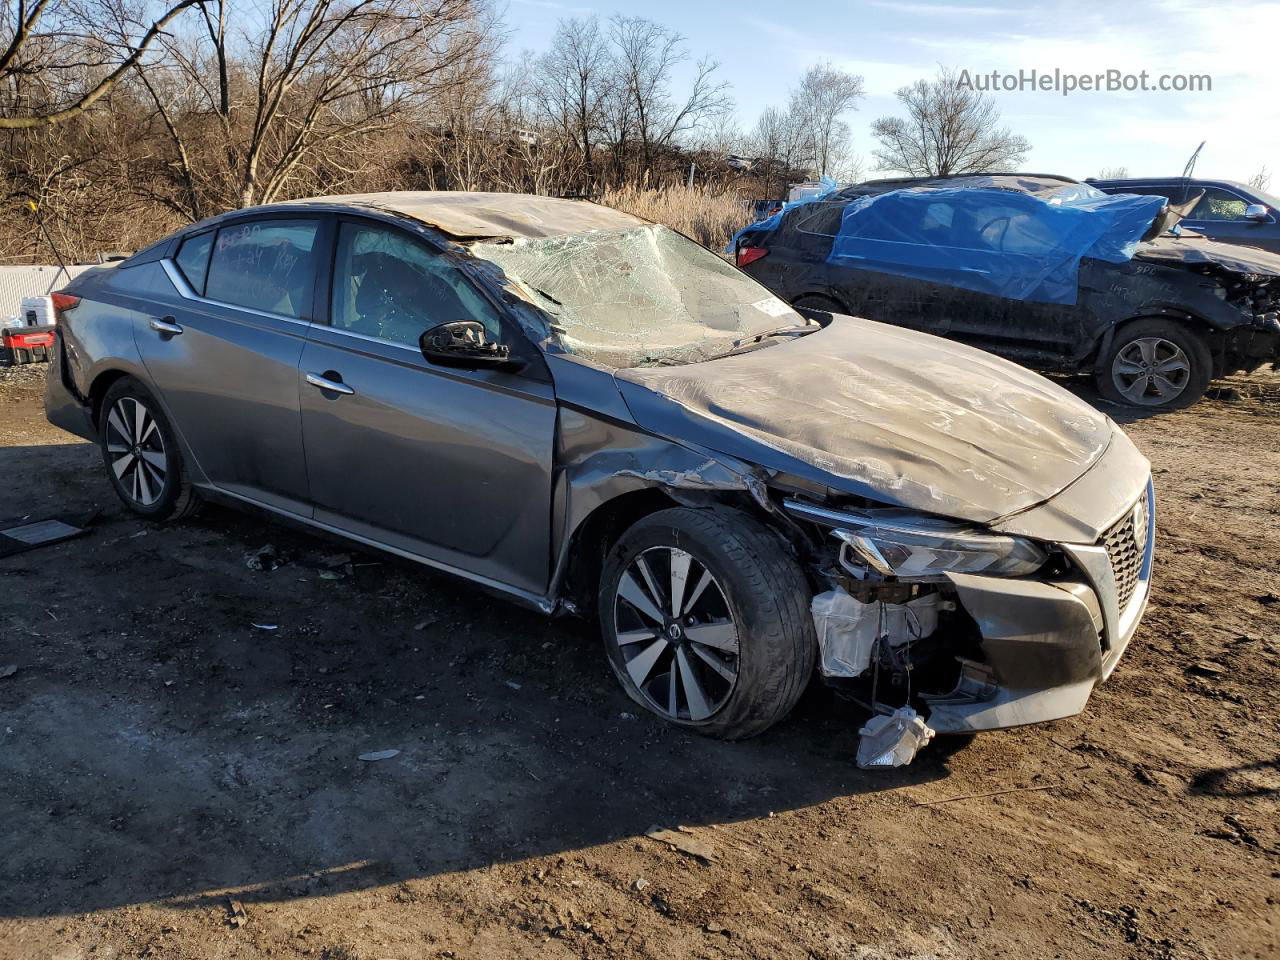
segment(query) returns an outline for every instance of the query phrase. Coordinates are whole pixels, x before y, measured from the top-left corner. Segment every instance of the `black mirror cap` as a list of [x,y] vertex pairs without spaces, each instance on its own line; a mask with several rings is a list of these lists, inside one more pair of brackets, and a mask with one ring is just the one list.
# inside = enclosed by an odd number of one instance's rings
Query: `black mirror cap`
[[469,368],[518,369],[525,364],[521,359],[512,357],[506,345],[489,340],[487,331],[483,324],[476,321],[463,320],[443,323],[426,330],[420,337],[420,348],[425,359],[437,365]]

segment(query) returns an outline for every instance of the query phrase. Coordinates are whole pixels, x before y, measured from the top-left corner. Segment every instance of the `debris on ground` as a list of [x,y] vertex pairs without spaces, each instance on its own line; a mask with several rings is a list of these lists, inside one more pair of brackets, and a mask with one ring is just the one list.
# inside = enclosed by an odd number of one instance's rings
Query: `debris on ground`
[[387,749],[378,751],[368,752],[359,755],[358,759],[362,761],[371,762],[379,761],[392,758],[400,754],[400,750],[396,749]]
[[278,624],[272,624],[251,622],[251,627],[260,630],[269,632],[278,630],[279,628]]
[[1045,791],[1053,789],[1057,783],[1029,786],[1015,787],[986,792],[952,796],[934,800],[919,801],[912,805],[917,807],[934,806],[960,800],[989,798],[1016,793]]
[[510,680],[505,680],[505,685],[512,689],[517,691],[522,689],[522,685],[516,681]]
[[667,829],[654,825],[645,832],[645,836],[656,841],[663,843],[704,863],[709,864],[715,862],[715,854],[711,847],[695,837],[686,828],[678,827],[674,830]]
[[284,565],[288,562],[286,557],[278,553],[273,544],[267,544],[256,550],[246,552],[243,557],[246,567],[251,570],[259,572],[270,572]]
[[90,525],[97,516],[99,511],[95,510],[88,513],[71,515],[65,514],[42,517],[25,516],[11,519],[0,524],[0,558],[8,557],[37,548],[61,542],[88,533]]
[[874,715],[859,731],[860,737],[856,760],[858,767],[865,769],[905,766],[913,760],[920,749],[934,737],[935,731],[928,727],[923,718],[912,707],[904,706],[889,714]]
[[228,897],[227,904],[227,922],[234,928],[239,928],[244,926],[247,922],[247,915],[241,903],[233,898]]
[[1228,673],[1227,668],[1220,664],[1206,660],[1202,660],[1194,663],[1187,668],[1187,672],[1204,676],[1220,676]]
[[17,664],[8,664],[0,667],[0,679],[12,677],[17,673],[18,669]]

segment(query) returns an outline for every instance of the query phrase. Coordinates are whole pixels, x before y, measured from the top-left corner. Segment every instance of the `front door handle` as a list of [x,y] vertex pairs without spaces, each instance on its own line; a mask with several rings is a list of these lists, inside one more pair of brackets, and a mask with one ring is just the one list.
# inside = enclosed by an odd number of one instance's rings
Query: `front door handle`
[[351,395],[355,393],[354,389],[339,381],[335,381],[314,373],[306,373],[305,378],[307,383],[321,390],[344,395]]
[[174,317],[170,316],[166,316],[161,318],[150,318],[149,325],[152,330],[161,334],[171,336],[183,334],[183,328],[174,321]]

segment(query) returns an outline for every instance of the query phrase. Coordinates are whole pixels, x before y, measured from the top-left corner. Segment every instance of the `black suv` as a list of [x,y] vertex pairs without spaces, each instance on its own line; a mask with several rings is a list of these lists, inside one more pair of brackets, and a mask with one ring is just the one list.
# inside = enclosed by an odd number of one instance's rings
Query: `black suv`
[[1277,218],[1280,200],[1263,191],[1234,181],[1170,177],[1164,178],[1111,179],[1089,179],[1085,182],[1108,194],[1162,195],[1174,206],[1190,206],[1180,224],[1217,241],[1257,247],[1280,253],[1280,222]]
[[973,174],[953,177],[883,180],[864,183],[786,208],[780,215],[740,231],[734,242],[737,265],[797,307],[860,316],[960,340],[1045,372],[1093,374],[1103,396],[1114,402],[1146,407],[1181,407],[1197,401],[1214,377],[1280,360],[1280,255],[1180,233],[1177,213],[1148,197],[1111,197],[1070,178],[1029,174]]

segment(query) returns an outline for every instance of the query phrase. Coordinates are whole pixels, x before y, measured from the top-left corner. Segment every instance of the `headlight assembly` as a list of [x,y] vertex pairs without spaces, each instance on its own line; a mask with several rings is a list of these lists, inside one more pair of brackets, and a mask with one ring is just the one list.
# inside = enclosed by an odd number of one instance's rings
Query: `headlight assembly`
[[831,528],[831,534],[841,542],[840,562],[851,573],[860,577],[869,569],[882,575],[917,581],[944,580],[946,573],[984,574],[994,576],[1019,576],[1033,573],[1046,563],[1047,553],[1035,543],[1022,538],[992,533],[938,518],[925,517],[905,510],[832,510],[789,499],[785,505],[789,511]]

